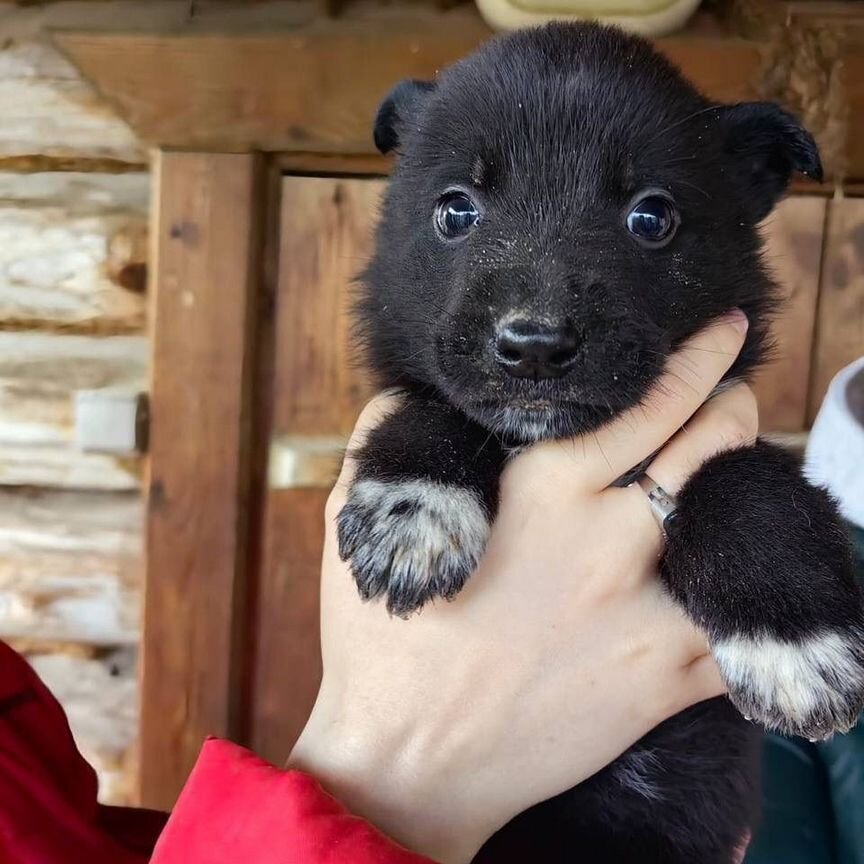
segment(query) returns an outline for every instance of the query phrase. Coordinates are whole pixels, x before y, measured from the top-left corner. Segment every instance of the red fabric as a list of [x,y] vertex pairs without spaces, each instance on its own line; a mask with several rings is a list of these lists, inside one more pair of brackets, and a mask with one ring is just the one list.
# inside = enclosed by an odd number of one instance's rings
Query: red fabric
[[145,864],[165,818],[160,814],[99,806],[96,798],[97,782],[95,773],[76,748],[63,710],[25,661],[0,641],[0,864],[70,864],[75,861],[90,864]]
[[238,746],[219,740],[208,741],[151,858],[156,839],[165,824],[166,816],[152,811],[100,806],[96,800],[97,784],[95,773],[76,749],[63,710],[24,660],[0,641],[0,864],[147,864],[274,864],[431,864],[426,859],[403,850],[371,826],[350,814],[307,775],[279,770]]
[[312,778],[297,771],[282,771],[233,743],[214,739],[206,742],[196,766],[157,845],[151,864],[334,864],[432,864],[427,859],[400,848],[365,821],[351,815]]

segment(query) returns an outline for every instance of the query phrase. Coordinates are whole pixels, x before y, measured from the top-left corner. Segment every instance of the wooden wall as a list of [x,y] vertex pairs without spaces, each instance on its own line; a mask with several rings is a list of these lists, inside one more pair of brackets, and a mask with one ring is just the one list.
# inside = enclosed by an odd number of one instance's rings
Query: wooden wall
[[129,130],[39,33],[37,10],[0,5],[0,416],[0,637],[23,650],[66,707],[79,745],[99,772],[104,800],[130,801],[132,748],[137,728],[136,657],[140,626],[142,508],[139,493],[139,466],[133,462],[82,453],[74,447],[72,401],[75,390],[117,386],[143,390],[146,385],[148,344],[145,334],[145,257],[149,187],[145,153]]

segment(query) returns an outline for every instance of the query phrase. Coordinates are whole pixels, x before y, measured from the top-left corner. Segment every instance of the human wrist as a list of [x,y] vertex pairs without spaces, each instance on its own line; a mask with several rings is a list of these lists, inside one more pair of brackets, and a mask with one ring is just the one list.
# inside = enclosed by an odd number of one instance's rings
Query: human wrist
[[445,744],[433,755],[409,728],[384,728],[363,722],[350,722],[344,717],[325,716],[315,711],[288,759],[288,767],[306,772],[313,776],[352,813],[365,819],[391,838],[412,851],[444,864],[467,864],[500,824],[469,792],[465,777],[447,757]]

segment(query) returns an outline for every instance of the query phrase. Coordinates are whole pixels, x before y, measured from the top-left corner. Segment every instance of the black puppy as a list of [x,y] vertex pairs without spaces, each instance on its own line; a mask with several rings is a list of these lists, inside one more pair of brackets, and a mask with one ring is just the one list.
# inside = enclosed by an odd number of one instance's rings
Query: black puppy
[[[500,471],[511,449],[535,440],[586,433],[639,402],[682,340],[735,306],[751,321],[746,344],[728,378],[746,377],[761,359],[776,291],[761,262],[758,229],[797,172],[819,179],[822,170],[815,143],[795,118],[771,103],[716,105],[704,99],[643,40],[592,25],[554,25],[495,40],[430,83],[407,81],[397,86],[381,106],[374,129],[378,148],[399,154],[385,200],[373,258],[363,277],[359,316],[370,359],[383,384],[405,388],[405,404],[370,436],[339,524],[340,548],[365,598],[384,597],[391,612],[405,616],[435,597],[453,598],[480,559],[496,509]],[[708,461],[679,494],[679,513],[661,564],[668,590],[706,632],[730,693],[669,720],[592,780],[518,818],[480,853],[484,861],[727,862],[753,819],[755,731],[732,706],[770,728],[817,738],[851,726],[864,702],[864,618],[842,526],[829,496],[804,482],[794,458],[762,441]]]

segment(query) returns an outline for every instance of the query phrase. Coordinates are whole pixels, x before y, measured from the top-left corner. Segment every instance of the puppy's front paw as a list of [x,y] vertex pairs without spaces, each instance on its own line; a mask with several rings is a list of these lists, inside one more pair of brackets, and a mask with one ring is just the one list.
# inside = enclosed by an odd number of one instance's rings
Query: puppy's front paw
[[479,561],[488,537],[490,522],[487,512],[478,495],[468,488],[425,480],[386,481],[361,479],[352,486],[347,501],[338,518],[339,551],[343,560],[349,560],[360,593],[366,599],[386,596],[387,608],[393,615],[406,616],[437,596],[450,599],[456,595]]
[[857,627],[844,631],[831,631],[794,641],[783,641],[771,636],[753,637],[735,636],[712,644],[713,653],[727,686],[730,699],[745,716],[759,722],[767,728],[789,735],[800,735],[812,740],[827,738],[835,732],[844,732],[853,726],[864,703],[864,632]]

